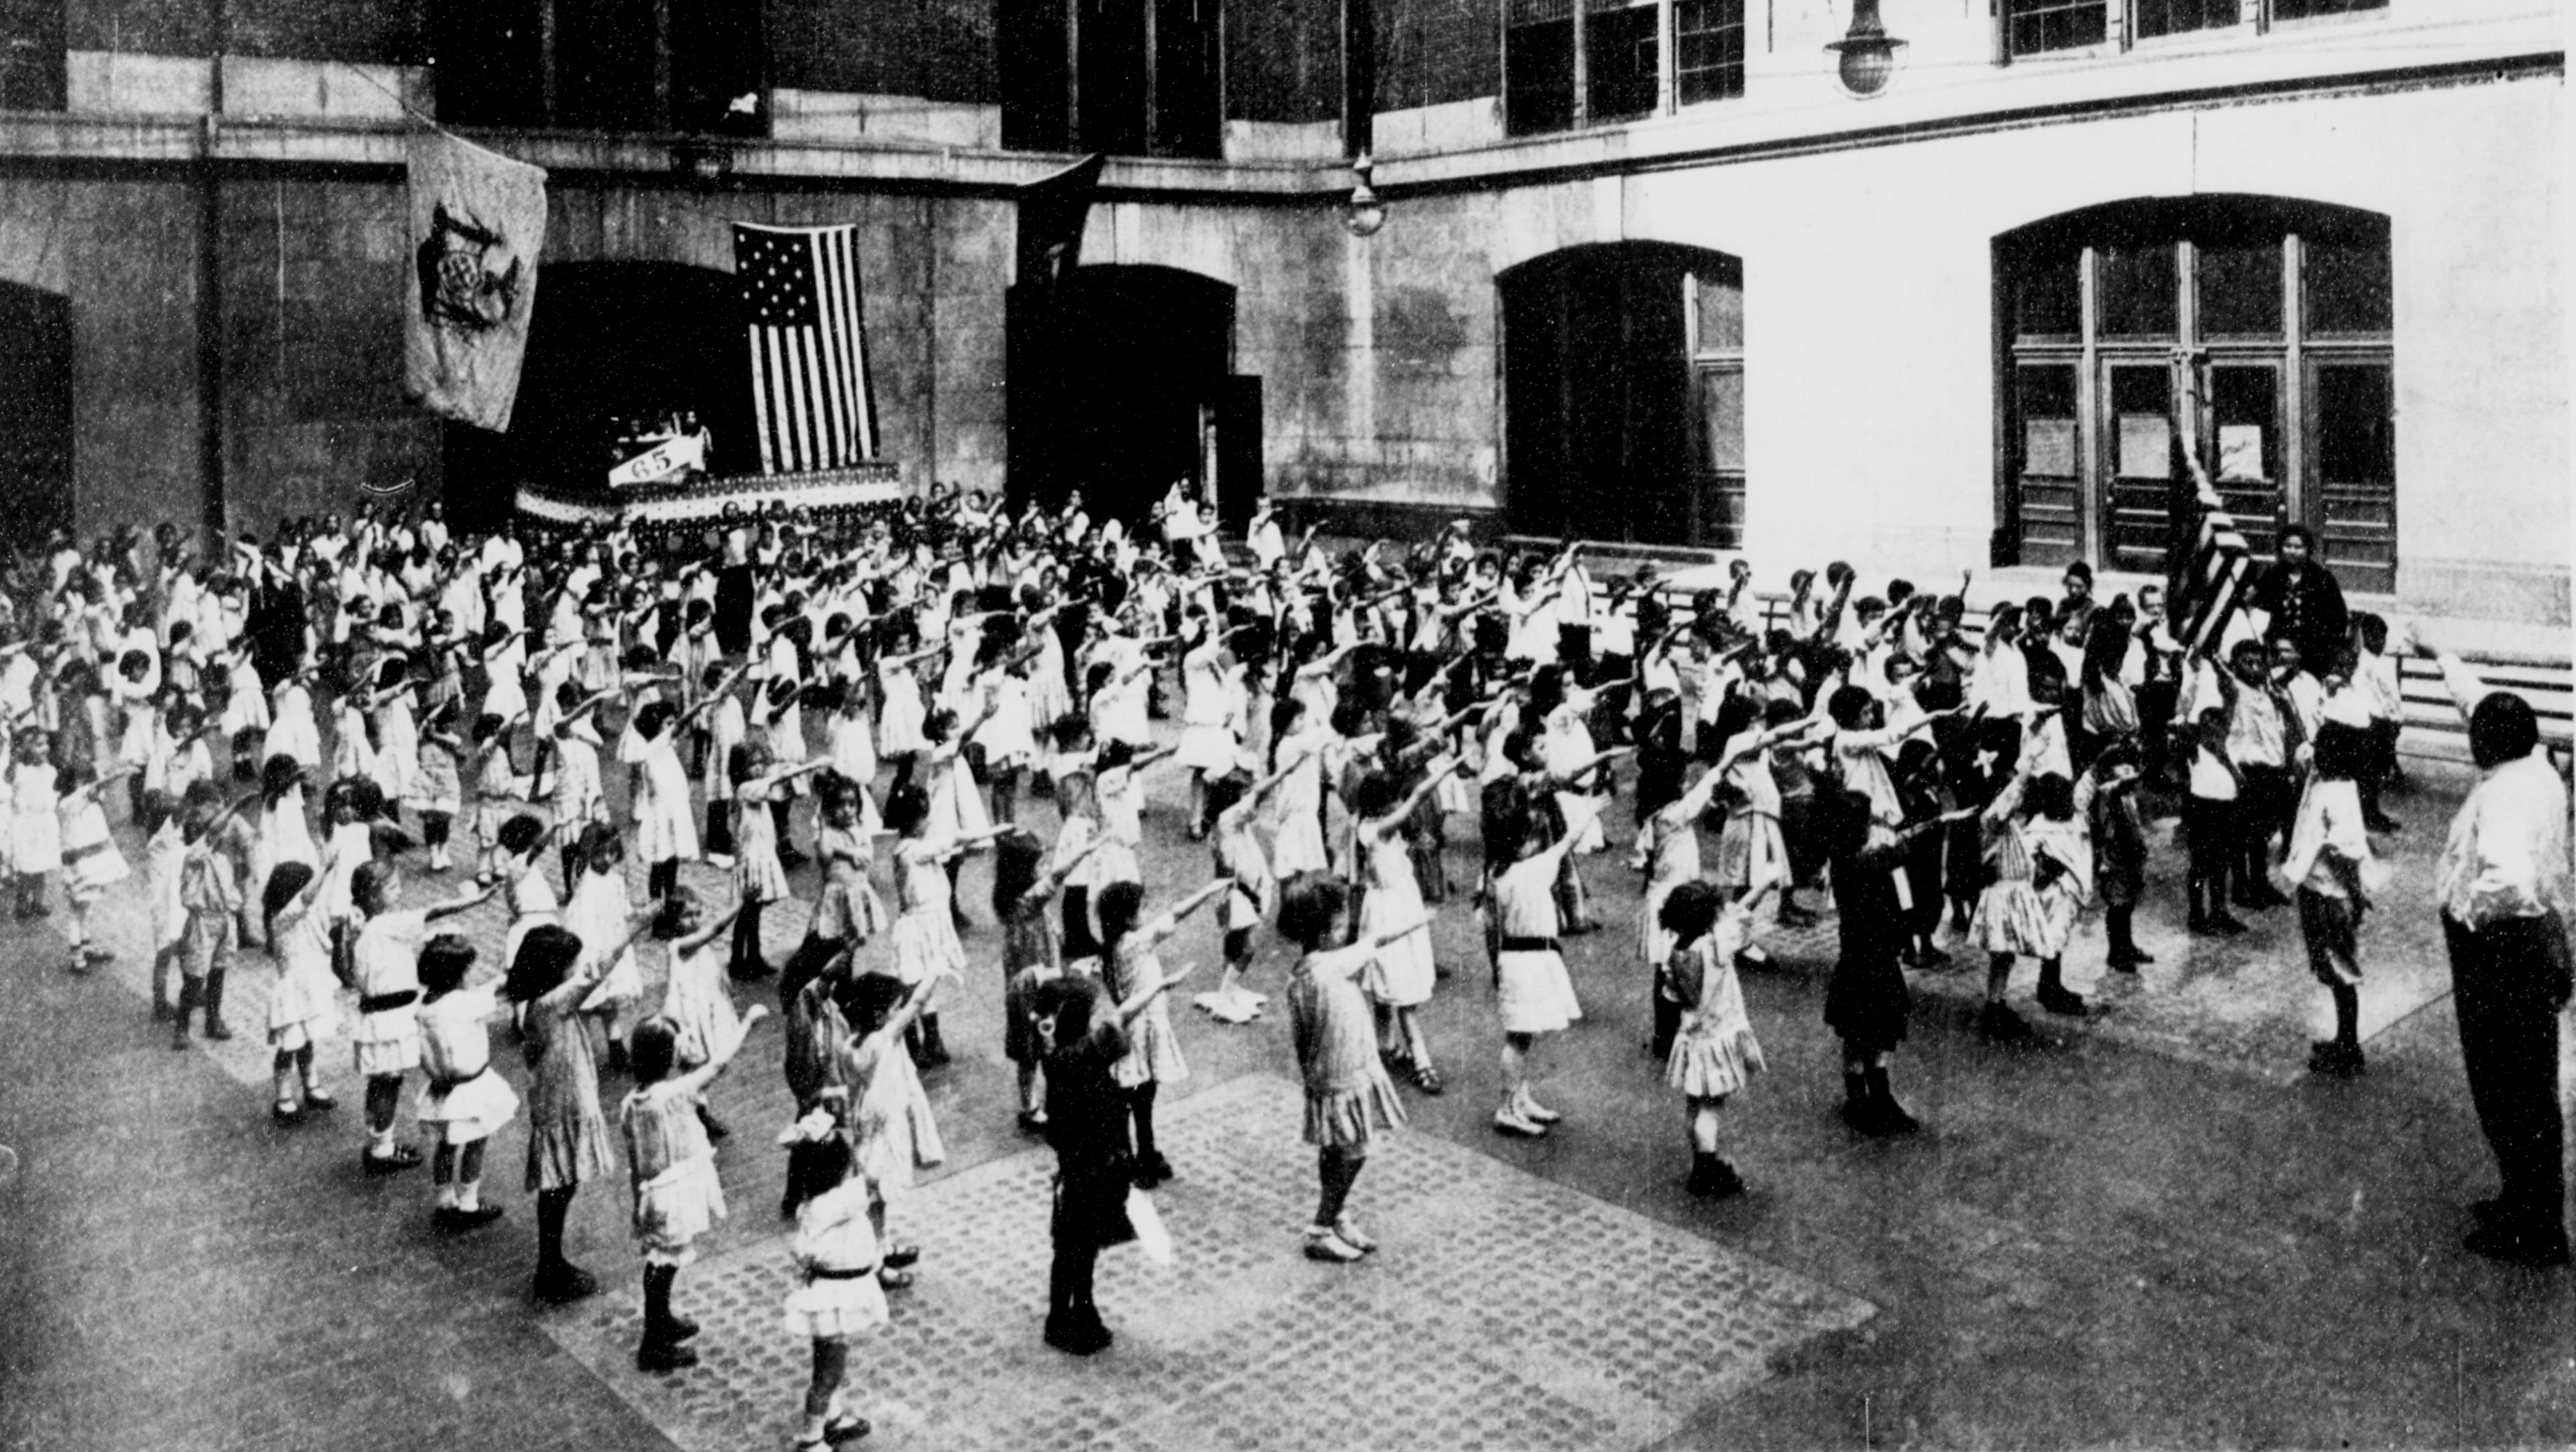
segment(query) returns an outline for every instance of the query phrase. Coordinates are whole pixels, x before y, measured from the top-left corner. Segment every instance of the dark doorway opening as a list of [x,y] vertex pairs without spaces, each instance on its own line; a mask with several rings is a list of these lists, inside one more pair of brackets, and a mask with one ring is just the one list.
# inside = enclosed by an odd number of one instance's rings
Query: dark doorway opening
[[1661,243],[1621,243],[1568,249],[1532,260],[1501,275],[1507,504],[1511,528],[1521,533],[1667,545],[1739,546],[1744,499],[1742,387],[1742,269],[1739,260],[1715,251]]
[[491,529],[510,514],[519,482],[604,493],[617,420],[692,410],[713,434],[712,474],[756,473],[747,354],[735,280],[729,273],[671,263],[606,261],[549,264],[542,276],[510,432],[502,435],[451,423],[445,441],[446,500],[459,529]]
[[1257,382],[1230,378],[1235,298],[1232,286],[1191,273],[1154,266],[1083,266],[1071,272],[1051,303],[1016,285],[1009,292],[1008,392],[1010,493],[1015,505],[1033,500],[1052,507],[1078,486],[1092,517],[1140,523],[1176,478],[1208,484],[1214,458],[1218,482],[1229,496],[1243,458],[1259,459]]
[[72,337],[68,299],[63,295],[0,282],[0,535],[14,548],[35,548],[50,529],[71,527],[74,435]]

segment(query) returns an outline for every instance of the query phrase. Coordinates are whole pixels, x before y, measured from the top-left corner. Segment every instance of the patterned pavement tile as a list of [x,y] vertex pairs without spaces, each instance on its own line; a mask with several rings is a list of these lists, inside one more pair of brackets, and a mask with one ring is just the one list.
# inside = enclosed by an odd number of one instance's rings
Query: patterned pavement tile
[[[1370,1155],[1353,1207],[1386,1249],[1355,1268],[1322,1267],[1303,1260],[1299,1235],[1312,1191],[1311,1156],[1298,1142],[1300,1091],[1279,1077],[1253,1073],[1170,1105],[1160,1135],[1184,1175],[1157,1195],[1176,1244],[1175,1264],[1157,1268],[1129,1249],[1105,1258],[1099,1296],[1119,1345],[1087,1363],[1045,1349],[1037,1335],[1048,1257],[1046,1210],[1052,1156],[1026,1150],[927,1183],[896,1208],[896,1226],[926,1249],[918,1285],[894,1296],[895,1323],[855,1351],[853,1381],[882,1447],[1220,1449],[1266,1452],[1370,1446],[1629,1449],[1668,1437],[1699,1407],[1763,1380],[1773,1357],[1875,1315],[1870,1304],[1429,1135],[1396,1134]],[[702,1367],[665,1378],[632,1369],[641,1312],[631,1291],[545,1323],[545,1331],[686,1452],[739,1448],[749,1428],[789,1429],[806,1378],[806,1348],[783,1329],[778,1308],[792,1281],[783,1239],[774,1235],[715,1256],[682,1273],[680,1303],[705,1323]]]

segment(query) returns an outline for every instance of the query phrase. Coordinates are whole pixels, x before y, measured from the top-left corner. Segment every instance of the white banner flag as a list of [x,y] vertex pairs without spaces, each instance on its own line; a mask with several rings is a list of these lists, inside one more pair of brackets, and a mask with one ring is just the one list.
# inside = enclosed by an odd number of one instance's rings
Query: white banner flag
[[410,218],[415,267],[406,285],[406,395],[435,413],[499,433],[508,430],[525,351],[546,218],[545,171],[426,128],[413,134],[409,150]]

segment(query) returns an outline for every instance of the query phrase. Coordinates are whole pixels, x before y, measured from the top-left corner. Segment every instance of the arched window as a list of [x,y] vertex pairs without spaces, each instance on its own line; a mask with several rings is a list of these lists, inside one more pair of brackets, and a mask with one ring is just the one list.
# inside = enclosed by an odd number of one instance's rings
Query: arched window
[[1705,249],[1656,242],[1568,248],[1510,269],[1501,276],[1507,504],[1513,528],[1523,533],[1720,548],[1740,545],[1744,504],[1742,268],[1738,258]]
[[2308,524],[2348,589],[2392,591],[2395,567],[2393,320],[2389,221],[2383,214],[2251,195],[2117,202],[2045,220],[1997,238],[1999,554],[2016,562],[2051,566],[2081,559],[2103,568],[2162,574],[2194,524],[2189,477],[2178,450],[2193,449],[2261,556],[2284,523]]

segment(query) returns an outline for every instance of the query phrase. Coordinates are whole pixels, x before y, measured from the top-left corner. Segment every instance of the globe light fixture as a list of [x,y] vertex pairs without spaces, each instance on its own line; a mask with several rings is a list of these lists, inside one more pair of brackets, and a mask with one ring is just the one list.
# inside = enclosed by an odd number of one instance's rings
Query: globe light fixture
[[1853,20],[1844,38],[1825,47],[1838,54],[1838,75],[1850,95],[1865,98],[1878,94],[1888,83],[1895,67],[1895,49],[1907,42],[1887,36],[1879,17],[1879,0],[1853,0]]
[[1368,152],[1363,151],[1352,161],[1351,168],[1356,182],[1345,206],[1344,225],[1353,236],[1363,238],[1375,235],[1386,223],[1387,209],[1370,184],[1374,164]]

